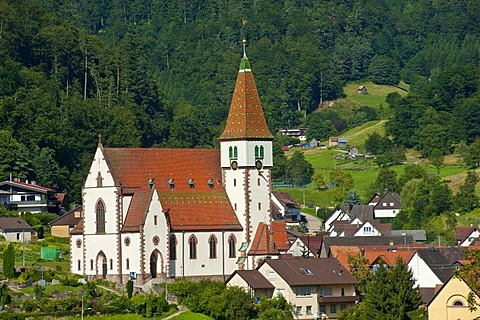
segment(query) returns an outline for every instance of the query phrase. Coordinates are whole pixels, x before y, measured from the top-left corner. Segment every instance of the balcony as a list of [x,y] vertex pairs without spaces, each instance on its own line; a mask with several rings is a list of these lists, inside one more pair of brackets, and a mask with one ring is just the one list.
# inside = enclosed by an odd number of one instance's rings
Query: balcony
[[359,296],[321,296],[319,297],[318,298],[318,302],[321,303],[339,303],[346,302],[344,303],[354,302],[358,302],[359,300]]

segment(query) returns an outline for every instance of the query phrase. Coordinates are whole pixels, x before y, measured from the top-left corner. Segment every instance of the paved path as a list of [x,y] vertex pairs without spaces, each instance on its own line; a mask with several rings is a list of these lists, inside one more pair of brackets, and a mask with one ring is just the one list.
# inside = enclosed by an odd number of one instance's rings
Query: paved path
[[178,306],[179,310],[173,314],[165,318],[163,318],[163,320],[167,320],[172,319],[177,316],[184,312],[188,311],[188,309],[182,306]]
[[307,221],[307,225],[309,232],[309,234],[315,234],[315,232],[320,231],[320,227],[322,226],[322,222],[320,219],[309,214],[302,213],[302,215],[304,215]]

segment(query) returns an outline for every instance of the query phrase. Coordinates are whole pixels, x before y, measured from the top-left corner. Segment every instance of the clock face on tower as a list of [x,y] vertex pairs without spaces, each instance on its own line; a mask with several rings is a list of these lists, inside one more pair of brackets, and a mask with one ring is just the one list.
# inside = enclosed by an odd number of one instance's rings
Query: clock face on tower
[[235,170],[238,168],[238,165],[237,161],[232,161],[231,163],[231,167],[234,171]]
[[262,161],[260,160],[256,160],[255,165],[256,169],[258,170],[262,169],[263,165]]

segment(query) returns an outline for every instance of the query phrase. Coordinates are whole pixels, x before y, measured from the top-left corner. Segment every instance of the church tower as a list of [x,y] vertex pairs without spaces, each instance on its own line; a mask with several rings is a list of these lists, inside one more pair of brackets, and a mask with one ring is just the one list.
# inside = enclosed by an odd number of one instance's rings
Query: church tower
[[249,247],[253,240],[256,230],[260,223],[269,225],[271,221],[270,199],[271,195],[271,170],[273,163],[272,143],[273,137],[268,129],[251,69],[250,64],[245,52],[246,40],[243,40],[243,54],[225,128],[220,138],[221,165],[224,185],[235,212],[244,230],[244,237],[241,241]]

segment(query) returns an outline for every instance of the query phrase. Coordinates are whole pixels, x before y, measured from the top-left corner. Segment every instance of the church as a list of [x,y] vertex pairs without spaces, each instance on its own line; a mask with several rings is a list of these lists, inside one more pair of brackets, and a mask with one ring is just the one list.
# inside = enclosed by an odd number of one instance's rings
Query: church
[[83,218],[71,232],[70,242],[71,256],[71,273],[82,275],[87,279],[102,278],[122,284],[132,278],[139,286],[153,278],[168,278],[183,277],[193,279],[208,278],[224,280],[236,270],[254,269],[262,259],[275,259],[289,248],[284,221],[272,221],[271,200],[271,171],[273,164],[272,143],[273,137],[267,126],[249,61],[246,55],[244,39],[242,57],[226,125],[219,139],[221,149],[115,148],[107,148],[99,141],[89,172],[82,189]]

